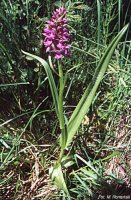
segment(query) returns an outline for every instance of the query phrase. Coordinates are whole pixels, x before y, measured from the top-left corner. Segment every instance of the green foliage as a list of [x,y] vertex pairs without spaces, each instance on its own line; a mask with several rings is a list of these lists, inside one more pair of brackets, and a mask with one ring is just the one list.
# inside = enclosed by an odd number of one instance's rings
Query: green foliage
[[39,57],[26,52],[22,51],[24,54],[30,57],[32,57],[32,58],[37,60],[41,63],[45,70],[46,71],[49,82],[52,95],[56,111],[57,116],[59,115],[58,108],[58,95],[55,82],[50,68],[47,62],[41,58]]
[[71,117],[69,121],[68,128],[67,126],[68,137],[66,145],[66,147],[69,145],[72,140],[74,135],[77,131],[82,121],[90,106],[95,96],[96,91],[103,77],[108,65],[112,55],[118,43],[127,29],[128,27],[129,26],[125,26],[117,36],[116,36],[107,49],[105,53],[101,59],[95,72],[91,82],[87,88],[79,103],[76,107],[76,108]]
[[[58,63],[59,67],[59,77],[60,81],[59,98],[59,103],[58,100],[58,95],[54,79],[51,71],[48,64],[43,60],[43,59],[31,54],[27,53],[23,51],[23,53],[39,61],[44,67],[46,71],[49,82],[52,95],[54,103],[56,109],[56,113],[60,122],[60,128],[62,132],[61,135],[60,145],[61,145],[62,152],[60,155],[60,160],[58,160],[58,164],[54,166],[54,168],[52,174],[52,180],[55,180],[55,184],[59,187],[64,189],[63,190],[67,193],[67,191],[62,173],[61,166],[61,160],[64,154],[63,150],[67,148],[72,141],[74,136],[78,130],[81,123],[91,104],[94,99],[97,89],[104,75],[111,58],[113,53],[114,53],[115,49],[123,35],[124,35],[128,27],[128,25],[126,25],[114,39],[108,47],[100,61],[92,79],[92,80],[89,85],[85,91],[76,108],[71,116],[67,125],[65,124],[64,123],[63,100],[63,92],[64,88],[63,77],[62,68],[61,64]],[[62,181],[64,184],[63,186],[59,186]],[[60,174],[60,176],[57,175]],[[59,111],[58,109],[59,106]]]

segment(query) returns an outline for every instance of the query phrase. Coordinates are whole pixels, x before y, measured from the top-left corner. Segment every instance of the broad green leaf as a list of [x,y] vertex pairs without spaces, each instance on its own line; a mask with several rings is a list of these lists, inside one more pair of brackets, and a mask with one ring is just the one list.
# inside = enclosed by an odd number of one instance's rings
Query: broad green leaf
[[45,70],[47,75],[51,91],[53,99],[53,103],[54,101],[57,116],[59,117],[58,108],[58,95],[56,85],[53,77],[52,72],[47,62],[43,59],[37,56],[26,52],[22,50],[23,53],[28,56],[33,58],[34,59],[35,59],[41,63]]
[[64,179],[62,170],[61,165],[60,163],[56,162],[57,163],[53,166],[55,167],[50,168],[49,173],[51,177],[52,180],[56,186],[60,189],[64,190],[66,194],[69,194],[66,184]]
[[70,144],[81,123],[91,104],[95,96],[96,91],[105,73],[110,60],[112,56],[117,45],[122,37],[126,31],[128,27],[128,25],[126,25],[116,36],[108,47],[101,59],[95,72],[91,82],[85,91],[82,97],[74,111],[67,125],[67,129],[68,135],[67,142],[65,146],[65,148]]

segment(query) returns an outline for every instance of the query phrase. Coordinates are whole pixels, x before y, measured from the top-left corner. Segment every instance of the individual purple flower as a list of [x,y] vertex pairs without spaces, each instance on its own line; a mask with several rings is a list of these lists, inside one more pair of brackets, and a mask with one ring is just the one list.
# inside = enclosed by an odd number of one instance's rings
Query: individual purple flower
[[46,49],[46,52],[53,53],[55,58],[57,59],[61,59],[61,58],[70,56],[70,47],[71,45],[69,44],[70,40],[70,35],[67,26],[66,9],[63,7],[58,8],[60,9],[56,9],[56,11],[54,11],[53,15],[50,21],[47,21],[47,24],[45,28],[44,29],[43,35],[45,36],[44,41],[44,45]]

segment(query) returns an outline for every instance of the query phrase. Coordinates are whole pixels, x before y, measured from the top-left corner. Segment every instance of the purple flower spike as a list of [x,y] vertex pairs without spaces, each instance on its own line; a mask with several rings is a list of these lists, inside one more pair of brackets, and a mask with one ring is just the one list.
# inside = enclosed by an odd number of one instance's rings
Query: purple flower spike
[[70,56],[70,47],[69,43],[70,39],[70,35],[67,26],[66,9],[63,7],[58,8],[60,9],[56,9],[56,11],[54,11],[53,15],[50,21],[47,21],[47,24],[44,30],[43,34],[45,38],[44,39],[44,45],[46,49],[46,52],[49,52],[54,54],[54,58],[59,59]]

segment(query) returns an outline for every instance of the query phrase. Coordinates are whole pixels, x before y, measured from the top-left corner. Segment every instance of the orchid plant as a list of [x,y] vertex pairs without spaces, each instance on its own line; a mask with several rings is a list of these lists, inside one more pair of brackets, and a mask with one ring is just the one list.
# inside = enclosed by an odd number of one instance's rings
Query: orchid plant
[[[50,174],[52,179],[57,186],[62,189],[68,194],[69,194],[64,177],[62,170],[63,165],[62,160],[64,157],[65,150],[66,150],[72,141],[74,136],[78,130],[84,117],[88,110],[95,96],[96,91],[99,85],[102,80],[105,73],[110,60],[118,43],[128,28],[127,24],[117,35],[109,45],[101,59],[96,69],[92,80],[86,89],[78,104],[69,119],[65,115],[63,104],[64,97],[63,95],[66,82],[66,78],[67,72],[64,76],[63,72],[61,60],[65,57],[71,56],[70,49],[71,45],[70,44],[70,34],[68,28],[68,21],[66,15],[66,10],[64,7],[60,7],[54,12],[50,21],[47,21],[47,24],[43,32],[44,40],[44,44],[46,51],[49,55],[49,62],[47,62],[43,59],[37,56],[23,51],[24,54],[33,58],[40,62],[43,66],[46,72],[48,79],[55,108],[56,114],[58,118],[61,131],[60,140],[60,145],[61,151],[58,159],[50,170]],[[58,60],[58,68],[59,88],[57,89],[55,81],[53,76],[53,72],[55,71],[51,62],[51,56]]]

